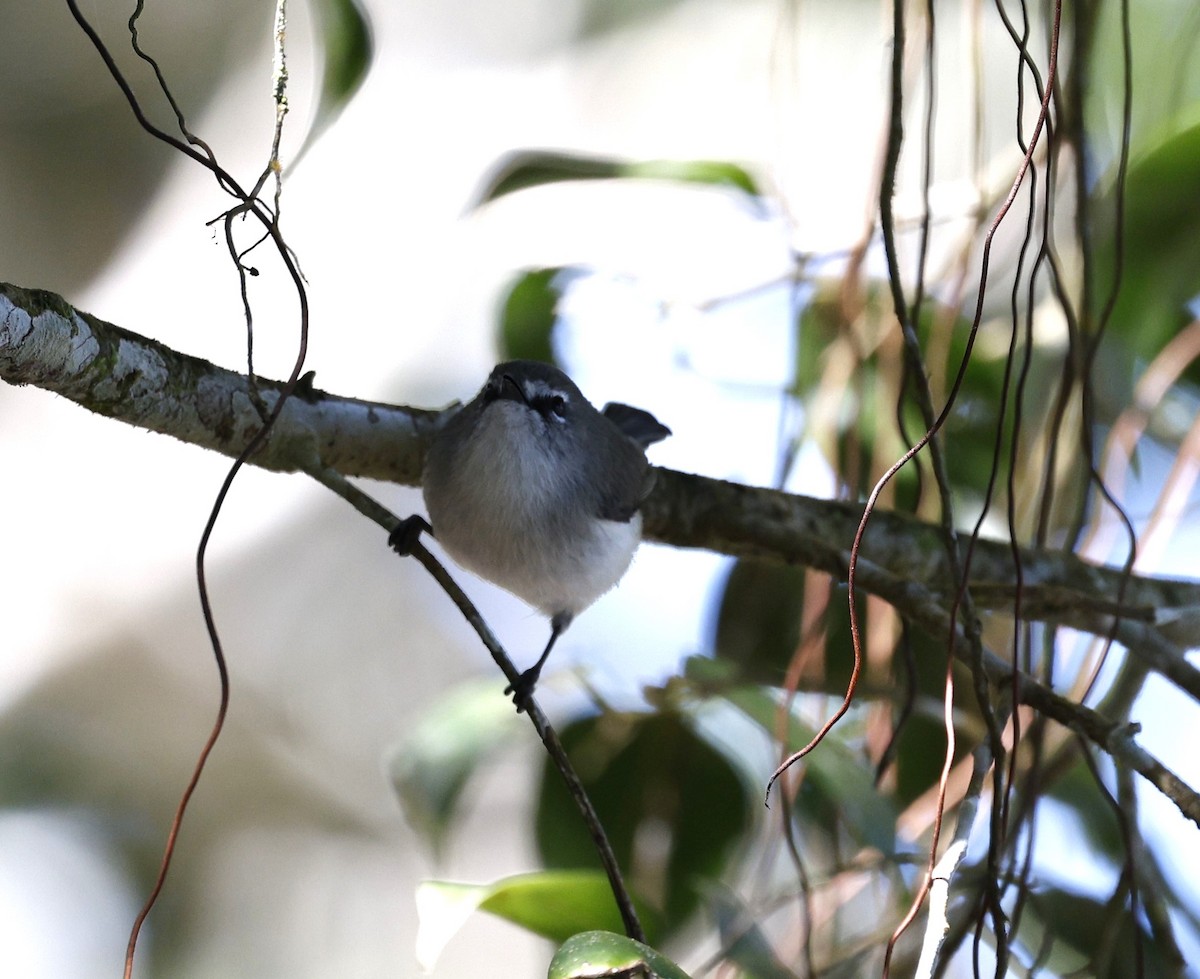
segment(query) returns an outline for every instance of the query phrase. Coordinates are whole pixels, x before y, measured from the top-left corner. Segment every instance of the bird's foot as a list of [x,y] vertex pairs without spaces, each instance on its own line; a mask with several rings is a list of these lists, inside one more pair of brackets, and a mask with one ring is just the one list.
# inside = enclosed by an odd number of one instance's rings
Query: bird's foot
[[506,686],[504,693],[512,697],[518,713],[524,713],[531,699],[541,672],[540,664],[525,671],[513,682]]
[[403,556],[410,555],[422,532],[432,533],[432,528],[428,521],[418,514],[414,514],[402,521],[389,533],[388,540],[389,545],[399,554]]

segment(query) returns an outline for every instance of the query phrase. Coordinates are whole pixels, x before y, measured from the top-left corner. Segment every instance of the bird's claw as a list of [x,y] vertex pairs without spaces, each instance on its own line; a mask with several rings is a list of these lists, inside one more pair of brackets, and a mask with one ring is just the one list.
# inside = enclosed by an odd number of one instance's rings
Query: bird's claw
[[525,671],[514,681],[507,686],[503,692],[507,695],[511,695],[518,713],[524,713],[531,699],[540,674],[540,669],[535,667]]
[[403,556],[410,555],[422,532],[432,533],[432,529],[428,521],[417,513],[403,520],[389,533],[388,540],[389,545],[399,554]]

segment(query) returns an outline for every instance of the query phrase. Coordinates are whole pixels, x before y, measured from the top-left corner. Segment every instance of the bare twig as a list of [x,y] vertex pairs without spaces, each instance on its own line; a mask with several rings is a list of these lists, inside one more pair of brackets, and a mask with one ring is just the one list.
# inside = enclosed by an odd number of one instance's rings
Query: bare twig
[[[138,22],[144,9],[144,0],[138,0],[127,24],[134,53],[153,69],[160,91],[171,108],[184,141],[152,123],[107,45],[74,0],[66,0],[68,11],[92,45],[143,130],[209,171],[219,187],[237,201],[224,215],[230,257],[241,281],[245,315],[248,371],[252,374],[253,319],[245,288],[246,269],[234,247],[230,232],[233,215],[249,216],[259,223],[263,232],[256,245],[270,240],[294,287],[297,301],[297,344],[290,375],[280,386],[274,404],[268,408],[254,400],[259,422],[245,430],[242,448],[230,453],[234,458],[216,495],[196,548],[196,577],[199,601],[220,684],[219,704],[209,734],[199,752],[189,780],[182,793],[168,833],[155,883],[132,925],[125,956],[124,976],[131,979],[140,933],[165,884],[180,829],[191,798],[224,725],[230,697],[229,676],[207,586],[206,563],[207,547],[229,490],[247,460],[264,445],[287,404],[301,375],[308,345],[309,315],[307,291],[295,260],[280,231],[277,206],[273,212],[260,201],[257,187],[248,195],[233,176],[219,164],[210,147],[189,131],[185,116],[155,58],[140,45]],[[4,327],[13,326],[6,315]]]
[[929,912],[919,960],[914,975],[915,979],[931,979],[935,974],[944,940],[950,928],[948,912],[951,882],[964,856],[975,819],[986,775],[992,764],[992,757],[982,744],[976,751],[971,780],[965,796],[958,808],[956,831],[947,848],[929,874]]

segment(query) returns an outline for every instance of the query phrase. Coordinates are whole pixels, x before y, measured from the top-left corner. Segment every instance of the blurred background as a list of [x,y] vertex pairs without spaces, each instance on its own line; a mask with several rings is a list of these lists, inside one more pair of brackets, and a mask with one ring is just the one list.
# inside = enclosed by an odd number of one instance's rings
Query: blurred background
[[[835,456],[806,423],[837,406],[796,397],[800,314],[869,230],[884,136],[891,11],[875,2],[441,0],[365,1],[374,54],[366,82],[285,182],[282,226],[306,276],[313,313],[307,366],[330,393],[435,407],[472,396],[499,355],[499,323],[513,324],[513,287],[529,269],[567,269],[554,282],[554,352],[593,402],[620,400],[649,409],[675,433],[650,453],[658,465],[826,496],[847,490]],[[543,763],[531,733],[499,694],[504,683],[440,593],[415,564],[397,559],[376,527],[305,479],[244,470],[232,490],[209,548],[209,583],[234,686],[230,720],[191,805],[167,886],[143,937],[138,976],[370,976],[418,974],[416,884],[429,877],[490,882],[539,865],[532,812]],[[112,422],[36,389],[0,387],[4,561],[0,562],[0,787],[0,973],[30,977],[117,975],[131,923],[153,877],[170,818],[216,710],[217,680],[195,593],[194,550],[228,460]],[[54,291],[99,317],[233,369],[245,365],[239,286],[214,220],[229,205],[207,173],[143,134],[64,4],[0,0],[8,53],[0,65],[0,279]],[[621,586],[579,619],[560,644],[543,688],[548,709],[568,718],[595,698],[632,711],[691,656],[712,652],[730,561],[648,545]],[[973,5],[939,4],[938,119],[933,144],[934,264],[945,271],[943,301],[974,300],[952,273],[963,244],[1018,162],[1016,58],[994,16]],[[245,185],[266,165],[272,129],[270,4],[154,0],[144,13],[142,45],[158,59],[193,129]],[[463,790],[450,838],[435,851],[402,810],[393,783],[429,706],[466,688],[505,747],[484,757]],[[751,192],[722,180],[613,180],[490,194],[499,161],[524,148],[624,160],[723,161],[751,175]],[[1136,135],[1179,132],[1197,94],[1194,9],[1162,0],[1140,23],[1169,54],[1139,77]],[[432,975],[518,977],[544,972],[551,945],[491,916],[474,914],[440,951]],[[289,374],[297,340],[296,300],[267,254],[252,285],[256,369],[270,378]],[[291,108],[283,159],[294,156],[315,109],[329,5],[290,4]],[[541,650],[547,625],[515,600],[475,580],[467,587],[519,664]],[[81,2],[130,74],[156,121],[171,122],[147,69],[128,52],[124,4]],[[1120,90],[1098,85],[1095,112],[1112,123],[1095,145],[1097,182],[1118,157]],[[896,215],[909,223],[921,214],[921,153],[902,158]],[[1016,271],[1017,234],[998,242],[994,312],[1004,308]],[[422,507],[416,490],[378,484],[366,487],[401,516]],[[769,773],[773,748],[765,738],[746,742],[750,770]],[[741,828],[760,826],[757,799],[745,793]],[[1194,756],[1168,758],[1185,779],[1200,781]],[[1171,838],[1177,853],[1197,856],[1194,833]],[[1165,752],[1180,729],[1146,730]],[[1155,570],[1189,570],[1168,550]],[[863,262],[878,277],[883,259],[871,248]],[[1108,867],[1064,869],[1077,882]],[[1169,457],[1147,456],[1151,480]]]

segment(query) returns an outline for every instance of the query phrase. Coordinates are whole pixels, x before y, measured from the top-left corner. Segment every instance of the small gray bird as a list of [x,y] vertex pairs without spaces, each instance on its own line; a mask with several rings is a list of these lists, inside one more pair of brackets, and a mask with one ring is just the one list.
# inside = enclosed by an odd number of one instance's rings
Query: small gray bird
[[[501,586],[551,618],[551,636],[539,660],[508,688],[521,711],[557,638],[578,614],[615,585],[628,568],[641,537],[642,519],[639,509],[655,479],[644,449],[671,434],[649,412],[614,402],[597,412],[566,374],[551,365],[533,361],[512,361],[496,365],[481,391],[438,432],[430,446],[424,470],[423,492],[435,536],[459,565]],[[403,527],[392,535],[392,544],[402,551]]]

